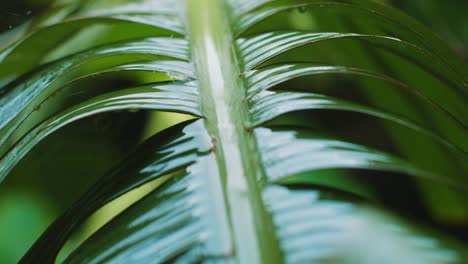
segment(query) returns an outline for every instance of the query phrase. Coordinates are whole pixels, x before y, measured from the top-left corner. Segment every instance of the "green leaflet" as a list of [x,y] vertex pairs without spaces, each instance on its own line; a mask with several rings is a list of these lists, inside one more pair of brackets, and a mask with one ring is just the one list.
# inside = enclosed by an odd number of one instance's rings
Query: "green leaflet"
[[[249,71],[245,73],[249,83],[249,98],[262,89],[266,89],[284,81],[306,75],[325,74],[345,74],[366,76],[378,79],[387,82],[408,90],[420,97],[439,111],[446,112],[447,115],[465,129],[468,121],[466,120],[467,112],[464,102],[464,93],[460,94],[455,90],[448,92],[444,90],[428,86],[415,86],[378,72],[351,66],[345,66],[325,65],[310,63],[309,64],[303,63],[290,64],[283,63],[277,66],[268,66],[259,70]],[[440,94],[445,94],[445,97],[440,97]],[[446,99],[450,97],[450,101]]]
[[[31,86],[27,86],[27,89],[23,92],[18,89],[20,95],[10,94],[14,98],[10,100],[9,96],[5,97],[7,100],[4,108],[2,109],[4,114],[3,126],[0,131],[4,135],[0,141],[3,145],[6,141],[32,112],[40,106],[41,100],[45,100],[53,95],[53,93],[60,89],[62,87],[55,87],[41,86],[41,81],[35,84],[39,87]],[[101,74],[115,72],[123,72],[127,71],[136,72],[161,72],[167,75],[167,79],[175,78],[176,79],[185,79],[187,75],[189,78],[191,74],[191,66],[184,62],[174,61],[155,61],[151,62],[145,62],[129,64],[110,68],[103,71],[97,72],[94,74]],[[16,110],[20,113],[16,116],[9,114],[11,110]],[[2,147],[2,152],[1,153],[10,147],[12,143]],[[35,124],[29,125],[30,129]],[[92,75],[84,77],[92,77]]]
[[212,154],[211,154],[206,156],[200,156],[194,164],[187,167],[186,171],[174,176],[166,183],[111,222],[87,241],[68,258],[64,263],[119,263],[123,261],[140,262],[144,261],[157,262],[189,263],[200,262],[207,258],[228,258],[230,246],[224,236],[229,236],[226,224],[225,215],[216,215],[216,207],[219,201],[214,201],[212,192],[215,188],[210,189],[210,183],[218,176],[213,168],[217,165]]
[[[317,14],[321,11],[329,12],[336,16],[336,14],[348,15],[351,17],[359,15],[362,20],[366,20],[370,24],[374,23],[379,25],[385,33],[392,36],[425,48],[435,52],[442,59],[454,67],[452,70],[458,71],[466,78],[466,71],[462,66],[465,64],[460,60],[454,54],[446,45],[442,44],[441,40],[426,28],[413,19],[394,9],[388,6],[371,1],[351,0],[330,1],[288,0],[264,0],[258,9],[254,4],[249,8],[251,12],[246,12],[238,16],[235,26],[235,30],[236,34],[240,34],[262,21],[281,12],[292,10],[297,10],[301,12],[309,12],[313,14]],[[276,28],[276,30],[281,29],[285,30],[284,25]],[[363,32],[353,32],[360,33],[366,34]]]
[[451,105],[445,104],[436,97],[428,97],[428,93],[425,89],[419,88],[414,88],[388,76],[373,72],[368,70],[341,66],[320,65],[301,63],[295,64],[284,64],[277,66],[270,67],[255,71],[246,72],[245,76],[250,87],[248,91],[250,97],[262,90],[267,89],[285,81],[307,75],[339,74],[358,75],[366,76],[378,79],[392,84],[401,88],[409,90],[438,110],[444,112],[460,126],[466,127],[466,120],[464,113],[466,110],[461,100],[457,100],[459,106],[455,108]]
[[374,46],[390,51],[410,61],[439,78],[450,86],[459,87],[461,96],[466,96],[464,76],[458,75],[451,71],[450,66],[445,64],[432,54],[419,47],[396,38],[376,35],[369,35],[350,33],[311,33],[293,32],[272,32],[245,39],[241,39],[238,43],[239,47],[242,51],[246,70],[252,69],[281,54],[303,46],[325,41],[329,43],[333,40],[347,39],[352,40],[357,42],[370,43]]
[[[400,263],[451,263],[462,257],[456,252],[442,248],[447,241],[441,236],[437,239],[421,236],[421,231],[404,223],[399,219],[392,218],[375,209],[345,201],[324,198],[327,192],[296,189],[290,189],[280,186],[269,186],[264,193],[264,198],[273,215],[274,221],[277,228],[277,233],[281,240],[281,246],[285,254],[286,263],[301,263],[313,261],[319,263],[331,261],[339,263],[392,263],[396,260]],[[373,252],[363,256],[355,249],[363,247],[368,248],[369,238],[378,242],[380,246],[374,247]]]
[[299,129],[290,127],[286,127],[281,129],[273,130],[262,128],[255,129],[258,145],[261,152],[262,160],[267,175],[271,182],[276,182],[303,172],[310,172],[328,169],[361,169],[398,172],[425,178],[445,184],[455,189],[463,190],[468,188],[466,183],[453,180],[456,176],[448,179],[435,172],[419,168],[415,165],[393,155],[381,152],[359,145],[321,136],[304,129]]
[[[251,109],[253,121],[253,125],[258,125],[263,122],[268,121],[282,114],[303,109],[334,109],[338,110],[343,109],[364,113],[393,121],[422,132],[449,146],[453,144],[443,139],[444,135],[436,135],[431,131],[432,127],[426,127],[423,123],[410,120],[404,116],[397,116],[387,111],[383,111],[377,108],[373,109],[363,105],[355,107],[355,104],[346,101],[313,93],[269,92],[264,90],[270,89],[290,80],[304,76],[333,74],[331,75],[358,75],[372,78],[389,83],[396,88],[409,90],[431,107],[445,116],[447,120],[451,121],[453,130],[457,131],[452,136],[462,138],[466,129],[463,124],[441,106],[424,95],[426,91],[418,91],[390,77],[365,70],[340,66],[317,65],[309,63],[298,63],[296,64],[283,64],[276,66],[263,68],[260,70],[250,71],[245,73],[245,79],[249,87],[247,100],[252,104]],[[458,140],[460,145],[454,148],[460,148],[463,156],[468,146],[463,145],[465,142]],[[311,98],[310,102],[306,102],[307,98]],[[375,89],[380,89],[376,85]],[[297,104],[300,100],[302,104]]]
[[[108,44],[116,41],[141,37],[156,36],[171,36],[183,34],[184,30],[180,21],[175,13],[174,7],[170,8],[168,4],[161,4],[156,8],[148,9],[148,3],[135,4],[124,8],[117,6],[116,9],[98,5],[103,1],[96,1],[94,4],[84,3],[79,4],[73,3],[68,6],[57,8],[58,17],[46,19],[37,25],[33,25],[24,36],[0,50],[0,87],[26,72],[39,63],[51,49],[55,48],[63,42],[69,40],[84,29],[99,25],[109,26],[109,33],[107,37],[97,41],[98,44]],[[125,35],[115,34],[120,30],[124,30],[130,27],[139,29]],[[82,50],[97,45],[92,43],[91,46],[84,46]],[[22,65],[21,70],[14,66],[19,63]],[[154,12],[157,8],[162,12]]]
[[[0,139],[0,147],[7,139],[31,114],[40,107],[47,104],[47,100],[71,83],[75,81],[101,73],[124,71],[146,71],[151,72],[158,71],[166,75],[166,79],[177,78],[186,78],[192,75],[190,66],[185,63],[177,61],[166,61],[143,62],[141,56],[132,57],[128,60],[124,57],[118,62],[106,62],[105,59],[115,56],[118,60],[119,56],[145,54],[146,60],[150,61],[160,56],[164,56],[187,59],[186,43],[182,40],[163,38],[153,38],[140,41],[126,42],[105,46],[78,54],[54,63],[48,67],[36,73],[10,88],[8,93],[0,99],[0,134],[6,135]],[[100,91],[88,90],[91,95],[98,95]],[[104,61],[94,67],[88,64],[99,62],[100,59]],[[81,89],[81,100],[86,89]],[[10,115],[11,112],[17,112],[17,115]],[[35,123],[29,124],[29,128],[33,127]]]
[[36,243],[22,260],[22,263],[32,263],[39,259],[45,263],[53,262],[60,248],[74,229],[81,223],[95,210],[126,192],[139,186],[149,181],[183,168],[197,161],[198,156],[208,152],[211,147],[211,141],[204,129],[202,123],[199,121],[192,124],[187,122],[165,131],[158,135],[148,140],[130,155],[127,160],[117,166],[106,176],[102,178],[68,210],[58,219],[54,222]]
[[[20,159],[24,157],[30,150],[44,138],[58,129],[72,122],[85,117],[105,112],[139,108],[144,109],[178,112],[199,116],[201,115],[198,106],[198,94],[190,84],[183,84],[150,85],[142,87],[136,87],[102,95],[84,102],[62,112],[37,126],[26,135],[6,153],[0,162],[0,175],[7,175]],[[0,179],[3,180],[4,176]]]
[[252,126],[258,126],[282,115],[289,112],[307,110],[335,110],[355,112],[387,120],[398,124],[413,130],[425,136],[431,137],[432,139],[448,148],[450,152],[456,153],[460,159],[465,160],[468,158],[463,150],[426,128],[400,117],[364,106],[326,96],[310,93],[273,92],[266,91],[259,94],[259,100],[252,100],[253,105],[251,109],[252,119]]

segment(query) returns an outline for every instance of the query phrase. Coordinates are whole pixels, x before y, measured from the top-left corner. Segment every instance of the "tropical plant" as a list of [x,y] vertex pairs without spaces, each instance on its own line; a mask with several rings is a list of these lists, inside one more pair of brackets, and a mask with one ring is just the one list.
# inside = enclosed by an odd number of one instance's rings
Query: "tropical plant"
[[[65,263],[197,263],[201,262],[254,263],[467,263],[468,257],[463,238],[447,228],[443,223],[467,221],[466,191],[468,187],[467,134],[468,112],[466,106],[467,75],[465,62],[424,26],[388,5],[368,0],[172,0],[108,1],[60,1],[3,38],[0,71],[0,179],[5,178],[26,154],[49,135],[75,121],[103,113],[140,109],[183,113],[193,117],[145,140],[96,183],[49,227],[22,258],[21,263],[52,263],[68,239],[91,214],[109,202],[140,186],[157,181],[157,187],[106,224],[66,257]],[[128,86],[103,87],[88,85],[101,78],[126,78]]]

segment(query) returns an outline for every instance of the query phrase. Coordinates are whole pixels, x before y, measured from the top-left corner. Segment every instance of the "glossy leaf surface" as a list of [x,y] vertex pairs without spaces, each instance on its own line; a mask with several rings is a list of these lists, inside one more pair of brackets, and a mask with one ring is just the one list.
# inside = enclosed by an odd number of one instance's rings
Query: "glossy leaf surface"
[[[468,221],[467,195],[468,184],[467,65],[432,32],[408,16],[387,5],[371,0],[318,1],[314,0],[162,0],[76,1],[70,0],[51,4],[8,35],[0,50],[0,180],[5,179],[65,127],[110,113],[119,114],[143,110],[138,127],[146,129],[139,145],[130,147],[126,159],[119,161],[53,222],[23,257],[20,263],[54,263],[91,215],[107,204],[142,186],[158,185],[105,224],[64,257],[64,263],[327,263],[465,263],[467,240],[453,230],[459,224]],[[193,120],[181,122],[176,117],[163,132],[155,133],[154,123],[162,122],[159,116],[148,111],[179,113],[190,116]]]

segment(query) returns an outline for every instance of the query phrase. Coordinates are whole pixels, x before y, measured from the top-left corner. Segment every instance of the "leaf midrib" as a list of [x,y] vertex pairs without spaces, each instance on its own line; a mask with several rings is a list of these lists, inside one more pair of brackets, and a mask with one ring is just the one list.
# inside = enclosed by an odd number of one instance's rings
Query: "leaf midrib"
[[281,261],[277,240],[273,233],[273,224],[269,215],[265,210],[257,179],[265,179],[264,174],[254,136],[248,128],[249,119],[248,110],[245,101],[246,93],[240,78],[240,70],[234,41],[229,22],[229,6],[222,0],[187,0],[187,6],[189,33],[192,46],[192,54],[196,72],[200,82],[200,96],[202,111],[205,117],[205,123],[216,144],[215,152],[223,184],[224,196],[228,212],[218,212],[228,214],[231,226],[231,239],[233,243],[233,251],[239,263],[276,263]]

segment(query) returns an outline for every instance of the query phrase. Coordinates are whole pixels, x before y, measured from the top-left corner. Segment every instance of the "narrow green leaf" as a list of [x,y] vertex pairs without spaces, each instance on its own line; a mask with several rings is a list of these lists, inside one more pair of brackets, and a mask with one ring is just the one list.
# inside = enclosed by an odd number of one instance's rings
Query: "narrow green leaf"
[[443,113],[453,122],[465,129],[468,122],[468,113],[462,98],[458,98],[454,95],[456,101],[450,100],[451,104],[447,104],[445,100],[432,95],[428,95],[428,87],[411,87],[395,79],[382,74],[377,73],[367,70],[343,66],[321,65],[310,63],[296,63],[294,64],[283,64],[267,67],[263,69],[250,71],[245,74],[245,78],[249,85],[248,94],[249,98],[253,97],[256,93],[292,79],[309,75],[335,74],[344,75],[357,75],[369,77],[389,83],[399,89],[404,89],[411,92],[435,109]]
[[[462,247],[458,248],[447,242],[445,238],[433,232],[423,232],[397,218],[392,217],[374,208],[337,200],[323,200],[323,192],[311,190],[296,190],[278,186],[270,186],[264,192],[264,199],[272,213],[277,229],[276,231],[281,242],[281,247],[285,254],[285,263],[320,263],[327,262],[351,264],[389,263],[409,263],[420,264],[457,263],[466,257]],[[369,242],[374,246],[369,248]]]
[[244,57],[244,61],[246,70],[252,69],[276,57],[281,54],[303,46],[321,42],[328,42],[343,39],[347,39],[372,45],[389,51],[416,64],[423,69],[437,77],[453,89],[454,88],[460,91],[461,96],[466,96],[466,84],[464,80],[464,76],[460,76],[447,65],[431,53],[417,46],[393,37],[348,33],[325,32],[317,33],[297,32],[291,31],[289,32],[271,32],[262,34],[252,37],[238,40],[239,47]]
[[[12,143],[6,144],[8,140],[17,129],[23,124],[31,128],[44,119],[34,119],[33,123],[24,124],[25,120],[29,117],[42,106],[47,106],[49,100],[60,90],[76,80],[93,77],[100,74],[129,71],[134,72],[159,72],[168,79],[185,79],[193,77],[191,65],[186,62],[178,61],[165,61],[160,60],[154,61],[135,63],[125,63],[119,66],[115,66],[101,70],[85,76],[74,76],[68,80],[66,78],[63,82],[56,81],[66,70],[49,71],[45,70],[38,73],[32,77],[29,81],[21,83],[5,95],[0,98],[0,154],[10,147]],[[96,91],[92,90],[89,93],[97,95]],[[82,89],[82,93],[88,89]],[[63,66],[60,63],[57,67]],[[60,95],[67,96],[67,93]],[[59,107],[56,111],[62,110]]]
[[197,263],[209,259],[230,259],[230,241],[225,238],[229,236],[225,214],[217,214],[215,207],[221,202],[214,200],[218,194],[213,194],[210,188],[210,180],[216,179],[210,174],[216,173],[214,155],[207,156],[198,158],[197,162],[178,175],[172,177],[169,181],[114,219],[81,245],[76,251],[72,253],[65,263],[119,263],[124,262],[191,263]]
[[[22,38],[1,50],[0,51],[0,87],[21,75],[36,65],[52,50],[79,32],[83,29],[98,25],[114,25],[118,27],[125,25],[133,25],[135,30],[130,34],[115,34],[110,38],[99,42],[102,44],[107,44],[124,39],[134,38],[138,37],[157,36],[181,36],[184,32],[183,25],[178,19],[178,15],[171,13],[156,13],[147,11],[143,13],[138,9],[133,11],[131,10],[120,13],[113,9],[103,10],[99,10],[77,13],[73,16],[64,18],[54,23],[35,28]],[[17,67],[21,64],[21,68]]]
[[[306,0],[271,0],[269,1],[262,1],[262,6],[258,9],[256,4],[251,6],[256,9],[241,15],[235,23],[235,28],[234,32],[239,35],[261,21],[273,16],[279,13],[292,10],[298,10],[303,13],[308,12],[311,14],[316,14],[322,11],[327,12],[334,13],[333,16],[341,15],[349,18],[358,17],[362,20],[366,20],[368,24],[374,24],[379,26],[383,31],[388,33],[387,36],[395,37],[410,43],[427,48],[429,52],[433,52],[437,57],[451,65],[453,70],[458,71],[460,75],[466,79],[466,70],[462,61],[432,32],[415,20],[389,6],[375,1],[363,0],[340,0],[336,1]],[[353,32],[364,34],[376,34],[369,32]],[[465,87],[468,87],[468,83],[465,82]],[[276,30],[280,29],[277,26]]]
[[456,189],[467,190],[468,186],[466,183],[457,181],[453,178],[443,177],[446,175],[439,175],[435,172],[421,168],[396,156],[355,144],[315,134],[307,130],[290,128],[273,130],[265,128],[259,128],[255,129],[256,136],[266,173],[270,180],[275,182],[300,173],[328,169],[357,169],[389,171],[394,172],[403,173],[433,181],[436,181]]
[[211,140],[207,134],[201,121],[195,122],[190,121],[171,128],[160,133],[149,139],[130,155],[127,160],[121,163],[107,175],[103,177],[50,226],[23,258],[20,263],[34,263],[39,259],[44,263],[53,263],[59,250],[73,231],[96,210],[105,204],[125,193],[147,182],[172,172],[182,169],[196,161],[200,154],[209,152],[211,148]]
[[251,107],[250,112],[252,116],[252,127],[257,127],[273,119],[290,112],[305,110],[335,110],[356,112],[390,121],[415,131],[431,138],[448,149],[453,154],[457,155],[462,159],[467,160],[468,156],[464,149],[447,140],[442,136],[434,132],[424,124],[420,124],[400,116],[370,107],[331,97],[313,93],[287,92],[279,92],[263,91],[252,98],[251,102],[253,106]]
[[176,84],[170,84],[166,85],[151,85],[127,89],[102,95],[89,100],[68,109],[40,124],[28,133],[8,151],[0,161],[0,182],[4,178],[19,161],[36,145],[47,136],[70,123],[83,118],[105,112],[129,109],[144,109],[177,112],[199,116],[201,115],[198,102],[198,94],[195,87],[190,85]]

